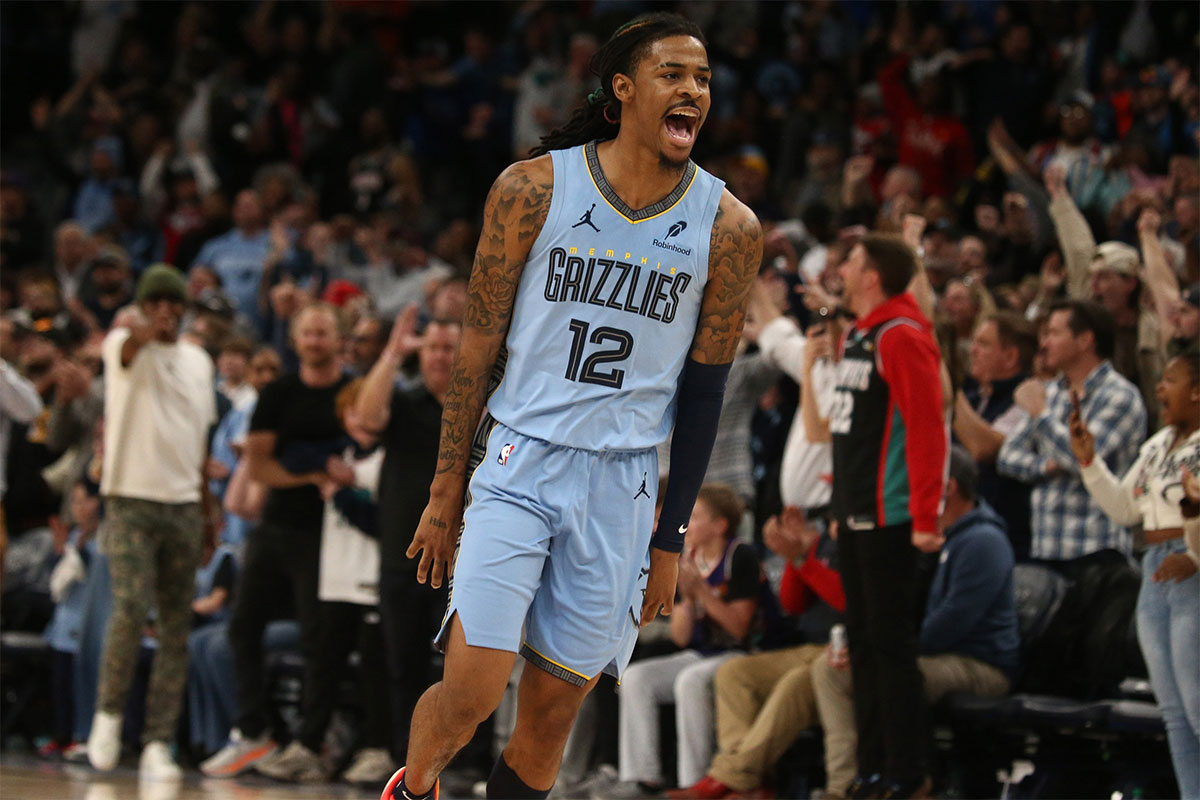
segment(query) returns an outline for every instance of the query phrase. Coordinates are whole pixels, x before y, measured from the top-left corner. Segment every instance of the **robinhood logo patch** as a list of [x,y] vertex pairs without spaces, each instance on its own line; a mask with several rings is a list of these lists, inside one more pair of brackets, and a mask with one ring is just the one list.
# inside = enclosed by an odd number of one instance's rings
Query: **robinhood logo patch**
[[670,226],[663,240],[656,239],[652,239],[652,244],[656,247],[672,251],[681,255],[687,256],[691,255],[692,249],[679,246],[673,243],[666,241],[679,235],[687,228],[687,223],[683,220],[679,220]]

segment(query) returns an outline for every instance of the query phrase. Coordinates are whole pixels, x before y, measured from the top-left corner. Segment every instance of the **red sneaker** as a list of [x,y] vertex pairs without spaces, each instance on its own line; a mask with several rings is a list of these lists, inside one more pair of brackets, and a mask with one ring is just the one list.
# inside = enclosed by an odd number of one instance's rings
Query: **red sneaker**
[[64,749],[55,740],[47,740],[38,746],[36,750],[38,757],[45,759],[51,759],[61,755]]
[[[385,786],[381,795],[380,800],[401,800],[401,795],[394,794],[394,791],[401,781],[405,771],[405,767],[400,767],[393,775]],[[435,784],[429,796],[433,800],[439,800],[439,792],[440,780],[435,780]]]
[[705,775],[701,780],[689,787],[670,790],[665,793],[670,800],[720,800],[734,794],[732,789],[709,775]]

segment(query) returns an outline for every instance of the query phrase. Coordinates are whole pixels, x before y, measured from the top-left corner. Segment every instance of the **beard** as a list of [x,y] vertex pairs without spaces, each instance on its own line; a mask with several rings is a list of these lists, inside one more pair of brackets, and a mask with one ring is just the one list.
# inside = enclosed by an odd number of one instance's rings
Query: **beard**
[[318,349],[319,350],[308,350],[300,354],[300,359],[303,365],[313,368],[320,369],[327,367],[335,360],[336,354],[330,351]]
[[680,160],[672,159],[665,153],[660,150],[658,164],[661,171],[668,172],[682,172],[690,159],[690,155]]

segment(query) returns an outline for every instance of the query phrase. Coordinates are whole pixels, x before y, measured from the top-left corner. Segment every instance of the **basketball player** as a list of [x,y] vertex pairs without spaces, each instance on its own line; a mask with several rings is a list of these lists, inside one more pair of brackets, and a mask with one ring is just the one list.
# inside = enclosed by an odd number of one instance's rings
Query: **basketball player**
[[[592,61],[602,86],[562,129],[549,134],[532,159],[512,165],[497,179],[486,202],[460,350],[445,402],[438,465],[428,504],[407,555],[420,555],[417,579],[439,585],[453,556],[453,584],[439,642],[446,652],[444,678],[423,695],[414,711],[407,762],[383,790],[385,800],[436,796],[438,774],[499,703],[518,652],[535,668],[522,671],[515,730],[487,784],[490,798],[546,798],[557,774],[565,741],[580,703],[603,671],[619,676],[629,659],[640,625],[671,610],[684,532],[710,456],[725,381],[742,328],[744,302],[761,260],[761,230],[753,213],[688,158],[709,108],[709,63],[702,34],[694,24],[671,14],[649,14],[619,28]],[[671,471],[658,527],[654,526],[656,447],[675,428]]]

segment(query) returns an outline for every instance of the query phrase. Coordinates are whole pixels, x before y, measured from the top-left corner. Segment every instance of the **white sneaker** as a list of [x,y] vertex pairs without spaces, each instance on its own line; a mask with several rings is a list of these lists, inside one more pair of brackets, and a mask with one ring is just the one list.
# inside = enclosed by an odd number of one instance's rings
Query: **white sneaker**
[[342,781],[353,784],[368,784],[377,785],[386,781],[397,769],[388,751],[383,748],[365,748],[356,754],[351,764],[342,775]]
[[176,781],[182,778],[182,770],[174,760],[166,743],[159,741],[151,741],[144,746],[139,763],[139,778],[144,780],[167,781]]
[[207,776],[221,778],[233,777],[247,771],[257,763],[277,753],[279,748],[267,733],[253,739],[246,738],[238,728],[231,729],[229,742],[219,751],[200,764],[200,771]]
[[291,782],[320,782],[325,780],[326,774],[318,755],[297,740],[293,740],[278,757],[257,764],[256,770],[260,773],[276,780]]
[[89,737],[86,745],[88,760],[95,769],[102,771],[110,771],[117,765],[120,756],[121,746],[122,716],[101,711],[97,711],[94,716]]

